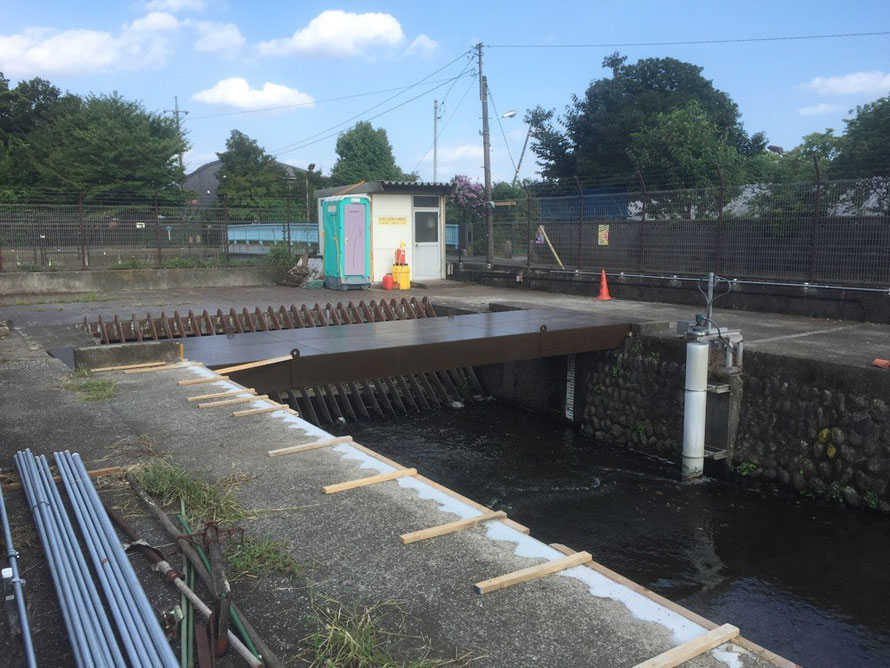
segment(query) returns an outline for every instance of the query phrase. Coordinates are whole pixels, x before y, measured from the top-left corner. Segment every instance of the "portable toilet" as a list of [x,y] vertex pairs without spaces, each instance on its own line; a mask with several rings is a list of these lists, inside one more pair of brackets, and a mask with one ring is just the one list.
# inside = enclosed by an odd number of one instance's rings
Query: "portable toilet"
[[324,250],[324,284],[326,288],[343,290],[354,289],[369,289],[371,280],[370,273],[370,198],[363,196],[347,196],[330,197],[322,200],[320,208],[323,214]]

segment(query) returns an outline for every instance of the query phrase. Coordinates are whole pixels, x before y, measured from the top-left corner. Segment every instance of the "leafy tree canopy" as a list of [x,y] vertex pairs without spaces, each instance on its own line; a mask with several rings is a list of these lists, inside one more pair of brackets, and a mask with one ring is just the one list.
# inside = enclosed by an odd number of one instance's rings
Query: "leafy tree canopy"
[[0,142],[8,147],[12,141],[23,138],[30,132],[44,124],[58,105],[68,105],[69,110],[79,107],[79,99],[75,96],[67,93],[63,95],[59,89],[46,80],[37,78],[19,82],[14,88],[9,88],[9,81],[0,72]]
[[408,175],[397,166],[385,129],[381,128],[374,129],[370,122],[359,122],[351,129],[341,135],[336,142],[337,161],[331,171],[330,180],[332,185],[346,185],[361,181],[384,180],[401,180],[416,181],[418,176],[412,173]]
[[226,142],[226,150],[217,154],[223,165],[217,173],[219,184],[218,192],[220,196],[226,198],[230,206],[252,208],[269,206],[271,202],[280,200],[288,190],[287,169],[279,163],[259,145],[257,141],[237,130],[233,130]]
[[857,107],[853,118],[845,119],[846,131],[839,144],[837,157],[831,163],[831,175],[835,178],[853,178],[873,176],[890,176],[890,95],[870,103]]
[[577,176],[582,179],[594,179],[632,172],[640,164],[629,153],[635,134],[645,134],[675,110],[687,109],[690,101],[698,102],[700,116],[707,119],[730,146],[740,155],[754,155],[762,151],[766,142],[762,132],[749,136],[743,128],[738,107],[727,94],[717,89],[703,76],[701,67],[671,58],[647,58],[628,65],[625,57],[616,53],[604,59],[603,66],[612,69],[612,77],[593,80],[582,97],[574,96],[564,115],[557,119],[552,111],[538,107],[527,114],[526,119],[533,127],[533,148],[545,178],[557,179]]
[[78,104],[56,104],[42,123],[13,145],[10,153],[18,177],[23,184],[55,189],[82,189],[87,196],[104,192],[160,189],[181,180],[183,175],[176,156],[189,147],[179,131],[174,118],[147,111],[140,102],[126,100],[116,93],[110,95],[88,96]]

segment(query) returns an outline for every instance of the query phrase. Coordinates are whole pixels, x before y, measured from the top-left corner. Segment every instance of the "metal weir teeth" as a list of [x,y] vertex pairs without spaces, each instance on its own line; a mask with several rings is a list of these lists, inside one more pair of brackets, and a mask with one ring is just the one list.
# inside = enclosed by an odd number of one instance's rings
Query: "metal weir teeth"
[[[169,317],[164,311],[154,318],[150,313],[142,320],[134,314],[128,319],[115,315],[110,322],[99,317],[93,324],[84,318],[84,327],[103,344],[216,335],[230,335],[250,332],[357,324],[438,317],[435,309],[426,297],[419,301],[413,298],[376,300],[331,304],[297,305],[237,310],[231,307],[227,314],[219,308],[213,316],[205,308],[200,315],[190,310],[184,317],[177,310]],[[385,417],[471,402],[485,395],[472,366],[443,371],[309,387],[296,387],[283,392],[271,392],[270,397],[295,409],[307,420],[320,426],[375,416]]]

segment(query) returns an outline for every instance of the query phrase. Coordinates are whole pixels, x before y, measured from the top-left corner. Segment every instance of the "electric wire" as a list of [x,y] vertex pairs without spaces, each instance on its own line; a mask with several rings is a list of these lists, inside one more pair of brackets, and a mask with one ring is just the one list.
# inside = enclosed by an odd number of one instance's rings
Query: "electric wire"
[[[469,54],[472,50],[468,50],[463,52],[458,56],[441,67],[417,81],[398,93],[376,104],[354,116],[344,121],[305,138],[296,142],[274,149],[271,153],[278,155],[291,150],[295,150],[304,146],[306,142],[341,127],[390,102],[417,86],[421,85],[429,79],[452,65]],[[447,78],[446,83],[452,80]]]
[[[477,79],[477,74],[474,72],[467,87],[452,112],[439,129],[437,136],[437,140],[441,137],[450,122],[456,115],[458,110],[461,106],[467,95],[472,88]],[[431,142],[429,146],[412,171],[416,172],[420,165],[427,156],[434,146]]]
[[502,125],[502,118],[497,109],[490,85],[487,85],[487,89],[488,97],[494,110],[498,125],[509,157],[515,174],[516,170],[516,164],[514,159]]
[[659,41],[647,42],[584,43],[568,44],[522,44],[518,43],[504,44],[484,44],[488,48],[520,48],[543,49],[572,48],[601,48],[624,47],[699,45],[785,41],[810,40],[840,38],[883,36],[890,35],[890,31],[876,31],[874,32],[842,33],[814,35],[782,36],[698,40]]

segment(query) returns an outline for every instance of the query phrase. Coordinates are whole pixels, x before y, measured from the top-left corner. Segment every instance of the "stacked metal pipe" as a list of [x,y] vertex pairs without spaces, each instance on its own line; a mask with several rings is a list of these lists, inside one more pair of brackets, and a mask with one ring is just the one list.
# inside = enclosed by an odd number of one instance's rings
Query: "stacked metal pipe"
[[115,666],[176,667],[178,663],[120,541],[110,522],[86,470],[78,454],[54,453],[55,461],[110,613],[117,631],[115,635],[58,489],[54,483],[46,457],[36,457],[27,450],[16,454],[15,459],[48,561],[77,664],[81,666]]
[[26,665],[30,668],[37,666],[24,597],[23,586],[24,582],[20,577],[18,565],[18,553],[14,547],[2,489],[0,486],[0,519],[7,551],[7,559],[9,564],[10,574],[9,582],[13,590],[13,595],[17,610],[19,630],[22,640]]

